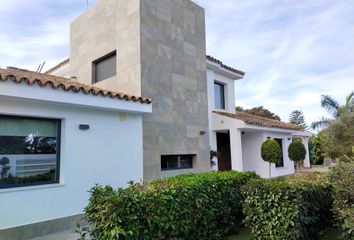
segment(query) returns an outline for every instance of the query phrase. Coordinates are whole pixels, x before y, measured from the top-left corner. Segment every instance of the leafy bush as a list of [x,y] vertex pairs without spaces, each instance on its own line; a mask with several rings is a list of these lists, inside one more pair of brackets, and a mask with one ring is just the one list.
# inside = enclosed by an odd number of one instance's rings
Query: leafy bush
[[343,233],[343,239],[347,239],[349,240],[354,239],[354,162],[349,163],[338,163],[335,167],[331,168],[329,175],[333,188],[333,210],[334,216],[338,226],[342,229]]
[[330,210],[331,202],[331,191],[328,183],[324,181],[322,175],[301,175],[298,177],[282,178],[267,180],[253,180],[241,188],[245,198],[243,205],[243,211],[245,215],[245,224],[250,228],[255,239],[264,240],[279,240],[316,239],[319,232],[325,228],[331,218]]
[[324,147],[323,145],[325,140],[325,136],[324,133],[321,132],[315,135],[310,138],[310,144],[314,145],[311,151],[313,159],[313,164],[315,164],[322,165],[324,161],[325,156]]
[[89,222],[89,226],[79,230],[83,240],[86,235],[98,240],[113,239],[155,239],[219,239],[231,233],[241,224],[243,216],[241,206],[243,199],[239,188],[251,179],[257,178],[256,173],[243,173],[231,171],[229,172],[213,172],[183,175],[156,181],[146,184],[133,184],[126,188],[119,188],[115,190],[109,186],[104,187],[96,186],[91,189],[91,196],[88,205],[85,209],[85,219]]
[[261,156],[263,160],[269,163],[269,178],[271,178],[271,163],[276,163],[280,161],[282,152],[281,153],[281,148],[278,142],[274,140],[267,140],[262,144],[261,149]]
[[305,159],[306,155],[306,149],[303,143],[299,141],[293,141],[289,146],[288,151],[288,155],[290,159],[290,160],[295,161],[302,161]]
[[277,163],[281,158],[281,150],[280,146],[278,142],[274,140],[267,140],[262,144],[261,149],[261,156],[263,160],[268,162],[271,163]]

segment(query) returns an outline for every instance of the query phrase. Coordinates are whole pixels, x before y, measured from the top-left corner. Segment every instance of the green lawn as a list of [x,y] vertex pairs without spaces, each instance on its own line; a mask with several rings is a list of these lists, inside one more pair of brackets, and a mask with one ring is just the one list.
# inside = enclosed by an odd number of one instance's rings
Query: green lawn
[[[328,228],[327,230],[321,238],[321,240],[338,240],[340,235],[340,231],[338,229],[332,228]],[[236,235],[229,237],[228,240],[249,240],[251,239],[251,235],[249,230],[245,228],[243,229],[241,229],[240,233]]]

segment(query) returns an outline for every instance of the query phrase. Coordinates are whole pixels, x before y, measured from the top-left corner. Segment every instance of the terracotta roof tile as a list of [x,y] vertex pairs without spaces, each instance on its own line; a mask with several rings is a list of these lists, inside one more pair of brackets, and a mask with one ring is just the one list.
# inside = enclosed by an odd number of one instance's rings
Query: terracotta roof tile
[[215,113],[224,116],[236,119],[243,121],[248,124],[262,127],[275,128],[287,129],[294,130],[300,130],[300,127],[297,125],[287,123],[275,120],[262,117],[246,113],[241,112],[233,113],[218,111],[212,111]]
[[243,76],[245,75],[245,72],[239,70],[231,67],[227,65],[226,65],[221,61],[209,55],[207,55],[207,60],[208,60],[220,65],[222,67],[228,70],[237,74],[239,74]]
[[24,82],[30,86],[36,84],[42,87],[44,87],[48,85],[54,89],[61,89],[65,91],[71,91],[75,93],[81,92],[85,94],[91,94],[95,96],[99,95],[116,99],[150,104],[152,100],[150,98],[146,98],[138,96],[131,95],[123,93],[110,91],[92,86],[79,83],[73,79],[44,74],[17,68],[9,67],[6,69],[0,69],[0,81],[6,81],[10,80],[16,83],[20,83]]

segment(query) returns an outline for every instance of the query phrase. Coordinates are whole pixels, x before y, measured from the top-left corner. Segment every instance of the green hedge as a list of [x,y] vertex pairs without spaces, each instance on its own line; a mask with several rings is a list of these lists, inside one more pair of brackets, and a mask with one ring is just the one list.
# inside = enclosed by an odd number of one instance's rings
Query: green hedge
[[329,186],[321,175],[301,175],[297,177],[266,180],[253,180],[241,188],[245,198],[243,205],[243,209],[245,216],[245,224],[250,228],[255,239],[264,240],[269,240],[316,239],[318,235],[327,225],[331,218],[330,208],[331,204],[331,190]]
[[331,170],[329,174],[333,189],[333,211],[337,225],[342,230],[343,234],[343,239],[350,240],[354,239],[354,162],[349,163],[339,163],[334,167]]
[[133,184],[126,188],[113,189],[109,186],[104,187],[96,186],[91,189],[89,204],[85,209],[85,218],[89,223],[89,227],[81,229],[82,236],[86,234],[93,239],[101,240],[110,239],[130,239],[220,239],[233,232],[241,223],[243,218],[241,206],[243,199],[239,188],[251,179],[258,178],[255,173],[244,173],[229,171],[231,172],[213,172],[197,174],[191,174],[155,181],[148,184]]

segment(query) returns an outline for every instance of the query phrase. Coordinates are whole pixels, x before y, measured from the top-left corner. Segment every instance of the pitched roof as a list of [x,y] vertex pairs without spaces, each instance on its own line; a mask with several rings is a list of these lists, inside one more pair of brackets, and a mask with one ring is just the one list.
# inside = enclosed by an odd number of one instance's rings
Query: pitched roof
[[[230,71],[243,76],[245,75],[245,72],[242,71],[231,67],[225,64],[221,61],[209,55],[207,55],[206,58],[210,61],[220,65],[222,67]],[[63,66],[69,63],[70,59],[70,58],[67,59],[59,63],[44,73],[49,74]]]
[[242,71],[229,66],[225,64],[221,61],[209,55],[206,56],[207,60],[208,60],[215,63],[220,65],[222,67],[230,71],[243,76],[245,75],[245,72]]
[[300,130],[300,127],[297,125],[287,123],[275,120],[246,113],[242,112],[231,113],[227,112],[217,111],[212,111],[215,113],[224,116],[240,120],[250,125],[254,125],[262,127],[275,128],[287,129],[294,130]]
[[59,63],[45,72],[43,73],[48,74],[49,74],[63,66],[69,63],[70,59],[71,58],[68,58],[63,61]]
[[71,91],[75,93],[81,92],[85,94],[91,94],[95,96],[101,95],[99,96],[109,97],[113,99],[123,100],[143,103],[150,104],[152,100],[148,98],[117,92],[110,91],[93,86],[83,84],[69,78],[60,77],[47,74],[44,74],[22,69],[11,67],[6,68],[8,69],[0,69],[0,81],[8,81],[10,80],[16,83],[21,83],[23,82],[30,86],[36,84],[42,87],[49,86],[54,89],[61,89],[65,91]]

